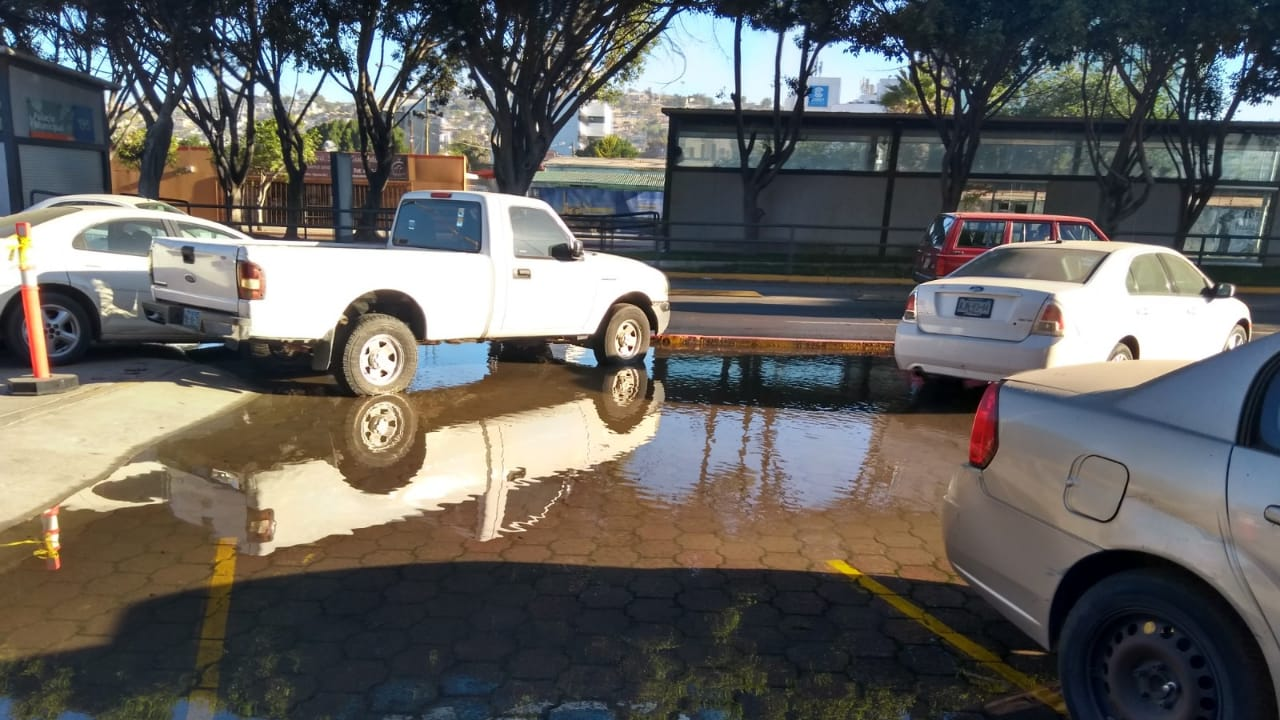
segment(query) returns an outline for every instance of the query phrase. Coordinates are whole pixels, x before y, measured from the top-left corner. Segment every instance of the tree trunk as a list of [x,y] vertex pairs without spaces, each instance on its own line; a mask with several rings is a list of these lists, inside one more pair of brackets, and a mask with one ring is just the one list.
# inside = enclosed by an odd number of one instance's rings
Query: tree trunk
[[149,198],[159,198],[161,182],[168,162],[168,153],[172,138],[174,124],[171,114],[159,116],[147,130],[140,162],[140,174],[138,186],[139,195]]
[[299,228],[303,223],[305,208],[305,167],[298,170],[288,169],[288,181],[286,189],[286,226],[284,232],[284,238],[299,238]]
[[357,224],[357,230],[356,241],[361,242],[376,242],[380,240],[378,223],[382,202],[382,194],[390,176],[393,160],[393,156],[388,153],[388,157],[376,157],[376,167],[371,169],[366,166],[367,188],[367,194],[362,208],[361,217]]
[[749,179],[744,179],[742,198],[743,239],[747,244],[747,252],[755,253],[756,247],[755,243],[760,239],[760,222],[763,217],[764,213],[759,206],[760,187]]

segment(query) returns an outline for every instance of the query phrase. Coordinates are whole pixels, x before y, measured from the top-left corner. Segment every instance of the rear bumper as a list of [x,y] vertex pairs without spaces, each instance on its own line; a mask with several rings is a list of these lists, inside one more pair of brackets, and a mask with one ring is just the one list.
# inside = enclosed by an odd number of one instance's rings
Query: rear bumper
[[665,332],[669,324],[671,313],[671,308],[669,300],[652,303],[652,309],[657,321],[652,333],[660,335]]
[[142,303],[143,314],[149,321],[188,333],[194,338],[204,338],[215,337],[234,342],[245,340],[250,337],[251,324],[248,319],[221,312],[179,304],[160,301],[147,301]]
[[983,381],[997,381],[1022,371],[1106,359],[1085,357],[1072,339],[1032,334],[1020,341],[993,340],[922,332],[914,322],[899,322],[895,334],[894,355],[899,368],[932,374]]

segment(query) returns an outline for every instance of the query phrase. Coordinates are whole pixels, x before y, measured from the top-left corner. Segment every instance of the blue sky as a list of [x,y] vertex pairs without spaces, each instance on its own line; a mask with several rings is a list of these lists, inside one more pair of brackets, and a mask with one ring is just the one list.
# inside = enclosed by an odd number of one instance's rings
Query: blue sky
[[[704,15],[684,15],[675,20],[662,39],[651,51],[642,74],[631,86],[637,89],[650,88],[657,92],[682,95],[703,94],[714,97],[723,92],[726,100],[734,82],[733,51],[733,22]],[[822,52],[819,76],[840,78],[841,82],[841,102],[850,102],[857,98],[859,84],[864,77],[874,84],[878,79],[894,77],[904,64],[870,53],[851,54],[845,51],[845,46],[832,46]],[[744,96],[752,102],[772,96],[773,55],[777,35],[753,32],[744,39]],[[1280,121],[1280,104],[1274,101],[1268,105],[1242,108],[1235,118],[1242,121]],[[784,75],[793,75],[799,55],[788,40],[783,62]]]

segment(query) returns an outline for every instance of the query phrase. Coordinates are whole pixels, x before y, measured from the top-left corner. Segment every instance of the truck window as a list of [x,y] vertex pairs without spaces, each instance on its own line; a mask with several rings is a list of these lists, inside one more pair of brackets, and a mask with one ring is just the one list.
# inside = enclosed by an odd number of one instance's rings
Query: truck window
[[516,257],[552,257],[552,248],[557,245],[569,243],[572,239],[561,227],[550,213],[540,208],[522,207],[510,207],[511,225],[514,239],[513,248]]
[[405,200],[398,210],[392,234],[393,245],[432,250],[479,253],[483,234],[480,203],[473,201],[434,199]]
[[1068,223],[1064,222],[1059,225],[1059,235],[1061,240],[1084,240],[1097,241],[1101,239],[1088,225],[1081,223]]
[[1012,224],[1011,242],[1034,242],[1051,240],[1051,225],[1047,222],[1016,222]]
[[977,248],[988,249],[1004,243],[1005,225],[1005,221],[985,221],[965,220],[956,244],[958,248]]

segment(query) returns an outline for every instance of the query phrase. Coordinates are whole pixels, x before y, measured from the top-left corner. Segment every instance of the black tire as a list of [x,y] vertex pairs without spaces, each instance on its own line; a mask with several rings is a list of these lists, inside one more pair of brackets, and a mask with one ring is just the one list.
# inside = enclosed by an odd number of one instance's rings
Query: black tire
[[615,432],[624,433],[634,428],[647,413],[649,402],[649,379],[644,369],[636,366],[626,366],[605,371],[601,393],[595,399],[598,412],[606,427]]
[[1130,347],[1124,343],[1118,343],[1112,350],[1108,356],[1107,361],[1110,362],[1127,361],[1135,359],[1133,353]]
[[[83,358],[92,343],[94,329],[89,317],[82,305],[73,298],[56,291],[42,291],[40,300],[45,317],[47,354],[51,365],[60,366],[72,364]],[[26,325],[22,307],[19,303],[11,311],[6,323],[5,332],[6,347],[17,360],[29,362],[30,354],[26,333]]]
[[648,318],[640,308],[626,303],[620,303],[612,306],[603,328],[593,340],[592,347],[597,363],[602,366],[610,366],[641,362],[648,350],[651,338],[651,327]]
[[1237,324],[1229,334],[1224,346],[1223,351],[1229,351],[1235,349],[1245,344],[1249,341],[1248,331],[1242,326]]
[[1071,717],[1129,720],[1157,718],[1219,720],[1276,717],[1275,700],[1265,662],[1248,629],[1221,599],[1195,582],[1153,570],[1137,570],[1108,577],[1087,590],[1071,610],[1062,629],[1058,663],[1063,692]]
[[337,467],[349,485],[369,494],[388,494],[408,484],[421,470],[425,460],[426,449],[425,432],[420,431],[417,413],[410,402],[400,395],[381,395],[353,402],[348,410],[339,444]]
[[416,337],[401,320],[385,314],[369,313],[356,318],[337,352],[333,375],[344,391],[357,396],[372,396],[398,393],[407,388],[412,381],[418,365],[418,351]]

